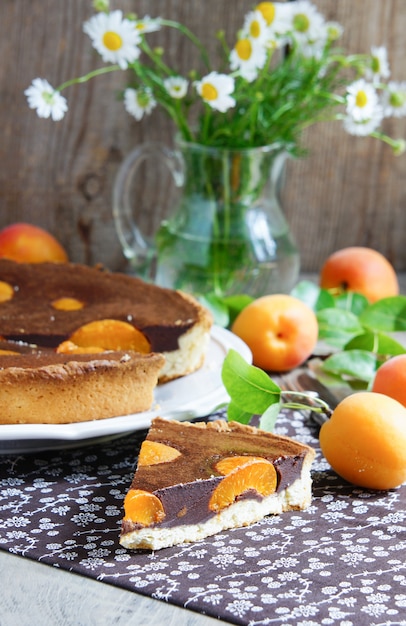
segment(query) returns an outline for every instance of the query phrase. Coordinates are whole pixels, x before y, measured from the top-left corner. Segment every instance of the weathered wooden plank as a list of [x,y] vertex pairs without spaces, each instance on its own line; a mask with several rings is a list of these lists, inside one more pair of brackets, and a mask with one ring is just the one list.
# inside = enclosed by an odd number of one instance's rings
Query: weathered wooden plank
[[[125,73],[110,74],[83,86],[69,88],[65,94],[69,102],[69,114],[59,123],[39,119],[27,106],[23,92],[35,76],[45,77],[54,85],[92,69],[100,62],[82,31],[82,24],[92,13],[91,2],[42,0],[2,0],[0,9],[0,124],[2,135],[0,146],[0,227],[17,220],[31,221],[49,229],[62,241],[74,261],[90,263],[101,261],[113,269],[124,268],[120,246],[115,233],[111,210],[111,189],[119,163],[133,147],[146,140],[160,140],[170,144],[174,128],[160,110],[139,124],[129,117],[115,95],[125,84]],[[406,171],[406,157],[394,157],[388,149],[374,140],[349,137],[335,123],[314,128],[309,135],[310,156],[304,160],[289,163],[288,186],[284,198],[287,215],[298,240],[304,271],[315,271],[330,251],[346,245],[367,245],[383,251],[400,271],[406,268],[404,179]],[[404,66],[404,34],[406,27],[406,3],[402,0],[339,0],[316,0],[317,4],[329,18],[339,20],[346,27],[342,42],[346,50],[354,52],[366,51],[374,44],[388,46],[393,76],[399,79],[406,78]],[[226,31],[230,42],[252,4],[245,0],[187,0],[118,0],[111,5],[144,14],[182,20],[207,43],[214,56],[217,44],[213,35],[220,27]],[[155,36],[183,71],[190,69],[191,49],[171,30]],[[155,177],[150,171],[146,179],[147,190],[137,189],[141,200],[148,196],[144,209],[148,221],[151,217],[151,209],[165,200],[168,194],[169,178],[164,188],[157,188],[156,181],[165,175],[161,171]],[[388,121],[387,128],[392,134],[406,136],[406,121]]]

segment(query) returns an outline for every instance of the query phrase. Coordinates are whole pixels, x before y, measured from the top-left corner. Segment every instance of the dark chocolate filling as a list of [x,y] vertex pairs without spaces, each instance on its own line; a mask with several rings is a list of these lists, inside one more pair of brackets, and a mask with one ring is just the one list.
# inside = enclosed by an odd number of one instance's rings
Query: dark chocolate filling
[[[80,265],[52,263],[32,264],[21,264],[0,258],[0,279],[13,287],[14,293],[11,299],[0,303],[0,337],[15,341],[19,340],[52,348],[65,340],[82,325],[95,320],[114,319],[130,323],[146,335],[154,352],[164,352],[178,349],[178,338],[195,324],[199,315],[198,307],[175,291],[144,282],[137,278]],[[56,310],[51,303],[63,297],[75,298],[83,303],[83,308],[73,311]]]
[[[165,512],[165,519],[158,524],[154,524],[153,527],[170,528],[185,525],[192,525],[205,522],[217,514],[209,509],[210,496],[224,476],[213,476],[205,480],[200,480],[189,483],[183,483],[157,490],[153,492],[161,501]],[[276,493],[284,490],[300,477],[303,463],[303,455],[294,457],[280,457],[273,461],[278,477]],[[260,501],[264,498],[255,489],[250,489],[238,496],[237,500],[256,500]],[[123,524],[123,533],[138,529],[143,526],[124,519]]]

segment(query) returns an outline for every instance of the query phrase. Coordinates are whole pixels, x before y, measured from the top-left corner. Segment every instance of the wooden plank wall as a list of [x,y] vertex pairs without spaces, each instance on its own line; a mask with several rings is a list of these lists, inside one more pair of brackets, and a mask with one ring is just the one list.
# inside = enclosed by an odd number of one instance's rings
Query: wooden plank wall
[[[174,128],[163,112],[157,111],[140,123],[128,116],[115,94],[125,85],[126,73],[109,74],[80,87],[71,87],[65,93],[69,103],[69,111],[65,119],[57,123],[40,119],[27,106],[23,91],[36,76],[45,77],[55,86],[72,77],[81,75],[101,64],[82,29],[82,23],[93,14],[90,0],[1,0],[0,17],[0,228],[14,221],[29,221],[52,231],[67,249],[72,261],[88,263],[102,262],[112,269],[124,269],[124,262],[114,227],[111,208],[111,190],[116,171],[123,157],[134,147],[145,141],[156,140],[171,144]],[[348,137],[337,123],[314,127],[308,136],[309,157],[288,164],[284,206],[301,251],[303,271],[317,271],[324,258],[334,250],[349,245],[365,245],[378,249],[388,257],[398,270],[406,270],[406,155],[396,158],[387,147],[372,139]],[[315,0],[327,18],[339,21],[345,28],[342,44],[348,52],[367,52],[371,45],[387,45],[394,80],[406,80],[405,48],[406,0]],[[182,21],[207,43],[213,59],[218,45],[213,34],[220,28],[224,29],[231,44],[245,14],[254,5],[248,0],[112,0],[112,7]],[[184,72],[191,68],[190,50],[172,30],[154,35],[156,43],[163,46]],[[169,189],[157,186],[157,180],[165,179],[164,173],[152,174],[144,179],[149,190],[137,190],[140,195],[147,194],[148,202],[144,209],[147,219],[154,220],[153,208],[165,202]],[[406,119],[388,121],[385,128],[391,134],[406,137]]]

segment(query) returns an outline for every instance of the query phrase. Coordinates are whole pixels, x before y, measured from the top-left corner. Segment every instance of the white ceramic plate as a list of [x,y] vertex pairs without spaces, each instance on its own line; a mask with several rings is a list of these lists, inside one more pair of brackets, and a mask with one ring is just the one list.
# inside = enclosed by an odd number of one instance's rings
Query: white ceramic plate
[[43,424],[0,425],[0,454],[14,454],[75,447],[108,438],[121,436],[127,433],[148,428],[153,418],[159,416],[169,419],[185,420],[207,415],[229,399],[221,380],[221,367],[228,350],[232,348],[239,352],[249,363],[252,359],[250,351],[244,342],[229,331],[215,326],[212,330],[205,363],[199,371],[177,380],[156,387],[152,411],[105,419],[72,424],[53,425]]

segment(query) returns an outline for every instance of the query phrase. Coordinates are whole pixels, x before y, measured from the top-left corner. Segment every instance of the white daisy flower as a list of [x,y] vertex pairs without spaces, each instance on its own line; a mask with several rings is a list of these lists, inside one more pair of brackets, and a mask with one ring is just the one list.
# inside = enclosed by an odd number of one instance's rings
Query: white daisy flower
[[370,68],[369,66],[365,73],[366,77],[374,82],[378,82],[382,79],[387,79],[390,75],[390,71],[387,53],[387,49],[383,46],[377,47],[372,45],[371,50]]
[[188,81],[184,78],[180,76],[172,76],[164,79],[164,86],[166,90],[170,96],[176,99],[181,99],[186,95],[188,87]]
[[369,83],[364,79],[359,79],[347,87],[346,94],[346,108],[347,114],[357,122],[361,122],[369,120],[373,118],[376,111],[380,111],[382,116],[382,108],[379,102],[379,98],[375,88],[371,83]]
[[134,22],[124,18],[122,11],[117,10],[108,14],[104,13],[100,13],[94,16],[84,23],[83,29],[86,34],[91,38],[93,47],[97,50],[105,62],[117,63],[123,70],[127,68],[129,63],[131,63],[139,57],[140,53],[138,45],[141,37],[134,26]]
[[245,17],[244,23],[242,31],[242,38],[248,38],[256,42],[260,42],[264,43],[268,37],[268,32],[267,23],[260,11],[250,11]]
[[401,117],[406,115],[406,82],[401,82],[389,81],[383,94],[383,101],[384,117]]
[[260,2],[255,8],[255,12],[260,12],[266,23],[268,32],[267,37],[268,45],[274,48],[279,48],[287,43],[286,35],[290,27],[290,8],[287,3],[275,2]]
[[371,116],[369,119],[357,120],[351,115],[348,115],[344,118],[343,123],[344,128],[349,134],[359,136],[367,136],[376,130],[380,125],[383,119],[382,110],[377,108],[373,111]]
[[154,98],[153,98],[151,90],[147,88],[143,89],[139,89],[127,88],[124,93],[124,106],[128,113],[136,118],[139,122],[145,114],[150,114],[152,110],[157,104]]
[[35,78],[32,82],[31,86],[25,90],[25,94],[27,97],[29,108],[36,109],[37,115],[41,118],[47,118],[51,117],[54,121],[58,121],[63,118],[68,108],[66,99],[56,90],[51,86],[47,80],[39,78]]
[[240,38],[237,42],[230,55],[230,66],[233,71],[238,70],[239,74],[248,81],[251,82],[258,76],[258,71],[264,67],[267,59],[267,54],[265,46],[261,43],[254,43],[254,41],[248,38]]
[[161,21],[157,18],[152,18],[147,14],[143,19],[134,21],[136,30],[140,33],[148,33],[158,31],[161,29]]
[[197,91],[204,101],[212,108],[224,112],[235,106],[235,99],[230,95],[234,90],[234,79],[230,76],[213,71],[199,81],[194,82]]
[[325,41],[326,34],[325,21],[323,16],[309,0],[297,0],[296,2],[288,3],[286,8],[288,12],[287,16],[290,22],[289,30],[295,40],[299,45],[312,44],[320,40]]
[[327,36],[329,41],[335,41],[339,39],[342,35],[344,31],[344,30],[343,26],[339,23],[335,21],[330,21],[325,24],[325,27],[327,32]]

